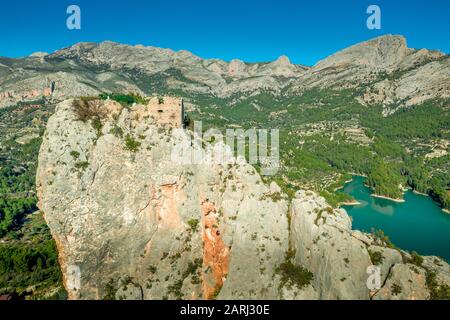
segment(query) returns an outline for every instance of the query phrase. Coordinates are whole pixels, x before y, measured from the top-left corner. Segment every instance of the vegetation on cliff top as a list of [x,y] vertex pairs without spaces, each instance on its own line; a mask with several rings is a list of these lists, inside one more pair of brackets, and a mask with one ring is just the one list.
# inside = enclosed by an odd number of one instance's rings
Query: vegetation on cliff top
[[286,253],[286,257],[284,262],[280,264],[276,270],[276,272],[280,277],[280,287],[286,286],[290,288],[295,285],[299,288],[302,288],[309,285],[315,276],[308,270],[302,266],[294,263],[295,251],[290,250]]

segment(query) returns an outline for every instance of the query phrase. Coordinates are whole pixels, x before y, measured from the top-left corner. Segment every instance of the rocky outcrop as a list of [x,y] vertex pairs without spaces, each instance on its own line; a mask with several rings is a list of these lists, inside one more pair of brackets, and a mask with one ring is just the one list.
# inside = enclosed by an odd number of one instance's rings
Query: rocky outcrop
[[[177,140],[164,129],[155,125],[150,118],[143,119],[133,110],[111,107],[111,101],[100,107],[119,111],[110,113],[101,118],[102,128],[100,133],[94,129],[89,121],[79,121],[73,107],[73,100],[69,100],[60,104],[48,123],[47,131],[41,149],[37,179],[40,208],[44,213],[60,252],[60,261],[70,299],[103,299],[112,288],[120,287],[119,296],[136,296],[136,289],[131,293],[123,288],[123,283],[141,288],[143,299],[182,298],[277,298],[277,286],[271,282],[275,267],[282,262],[288,245],[287,201],[282,199],[276,202],[266,195],[271,192],[263,183],[253,167],[245,164],[225,165],[182,166],[171,160],[171,150]],[[141,146],[133,153],[125,148],[125,139],[132,136]],[[67,270],[79,270],[79,279],[74,281]],[[80,287],[67,285],[79,281]]]
[[[80,113],[81,102],[68,100],[59,104],[49,120],[41,148],[37,173],[37,187],[39,204],[56,242],[65,285],[71,299],[371,299],[427,299],[430,295],[425,277],[430,270],[434,272],[436,283],[449,284],[449,265],[439,259],[425,258],[422,267],[403,263],[406,253],[386,247],[384,243],[370,235],[351,230],[351,220],[344,210],[331,208],[324,199],[309,191],[298,191],[291,203],[275,183],[266,186],[254,168],[242,161],[226,164],[205,163],[201,165],[181,164],[173,155],[174,147],[192,136],[190,132],[163,127],[147,116],[144,104],[126,108],[113,101],[91,101],[89,117]],[[370,291],[367,285],[367,267],[377,263],[381,270],[381,290]],[[190,141],[193,147],[202,150],[202,141],[195,137]],[[227,149],[223,145],[205,145],[206,153],[212,148]]]
[[430,296],[426,283],[426,273],[424,269],[415,266],[411,264],[396,264],[392,269],[388,278],[383,288],[376,293],[373,298],[375,300],[427,300]]
[[44,88],[42,89],[34,89],[32,90],[19,93],[11,92],[4,92],[0,93],[0,100],[5,100],[7,99],[13,101],[31,100],[40,98],[45,97],[49,97],[52,93],[50,88]]
[[397,250],[380,246],[372,245],[368,249],[369,254],[373,256],[378,255],[378,261],[373,261],[373,263],[380,267],[381,275],[381,283],[385,283],[389,275],[390,275],[391,269],[394,265],[399,264],[403,262],[403,258],[400,252]]

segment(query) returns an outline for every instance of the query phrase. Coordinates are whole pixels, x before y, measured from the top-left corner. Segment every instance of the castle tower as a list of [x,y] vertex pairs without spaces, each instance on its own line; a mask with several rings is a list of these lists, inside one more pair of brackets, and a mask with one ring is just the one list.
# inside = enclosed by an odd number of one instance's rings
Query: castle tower
[[164,125],[168,125],[175,128],[182,128],[184,124],[185,114],[183,98],[173,97],[169,97],[165,96],[163,97],[152,97],[148,103],[148,107],[153,118],[160,124]]

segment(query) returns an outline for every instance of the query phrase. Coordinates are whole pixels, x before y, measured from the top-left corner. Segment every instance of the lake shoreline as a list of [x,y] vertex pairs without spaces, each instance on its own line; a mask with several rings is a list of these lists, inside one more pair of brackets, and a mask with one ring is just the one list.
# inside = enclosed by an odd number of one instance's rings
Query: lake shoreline
[[[433,201],[438,202],[432,198],[429,194],[424,193],[411,189],[414,194],[422,196],[429,197],[430,197]],[[447,214],[450,214],[450,209],[448,209],[442,208],[442,211]]]
[[[434,255],[443,257],[446,261],[450,261],[450,236],[448,232],[450,225],[450,208],[442,207],[429,195],[425,196],[415,194],[411,188],[403,195],[404,199],[393,199],[379,194],[372,194],[373,190],[364,184],[364,178],[355,176],[353,182],[347,185],[343,192],[354,198],[364,205],[348,205],[354,200],[342,201],[342,207],[352,219],[352,230],[359,230],[363,232],[369,232],[373,229],[378,230],[383,230],[395,245],[405,250],[418,252],[423,255]],[[375,200],[379,197],[390,201]]]
[[344,202],[339,204],[339,206],[354,206],[361,205],[361,203],[355,200],[355,201]]
[[385,199],[391,201],[399,203],[403,203],[407,201],[405,199],[401,199],[393,198],[386,196],[374,194],[371,194],[371,196],[377,198],[381,199]]
[[342,185],[338,187],[337,186],[334,190],[334,192],[344,189],[345,185],[353,181],[353,179],[349,179],[349,180],[344,181]]
[[354,173],[349,173],[353,176],[357,176],[367,178],[368,176],[367,175]]
[[427,196],[428,198],[429,195],[425,193],[420,192],[412,189],[412,192],[418,195]]
[[[439,202],[432,198],[429,194],[421,192],[418,191],[413,189],[414,188],[407,186],[409,187],[402,188],[403,194],[404,194],[409,191],[417,195],[428,197],[429,197],[435,202],[441,205],[440,202]],[[374,193],[370,196],[377,198],[392,201],[398,203],[405,203],[406,201],[404,198],[400,199],[392,198],[387,196],[379,195],[378,195]],[[367,176],[359,174],[352,174],[352,176],[367,178]],[[343,189],[347,183],[349,183],[354,180],[353,179],[353,178],[349,181],[345,182],[343,187],[337,189],[339,190]],[[450,209],[446,209],[442,208],[442,211],[445,213],[450,214]],[[363,183],[365,187],[369,188],[373,193],[374,189],[365,183]],[[343,204],[346,205],[348,204]],[[354,204],[349,204],[352,205]]]
[[[406,201],[406,200],[402,198],[398,199],[399,198],[393,198],[386,196],[382,195],[378,195],[374,193],[372,193],[371,196],[375,198],[383,199],[391,201],[398,203],[405,203]],[[372,187],[371,187],[365,183],[364,182],[364,186],[371,190],[372,192],[374,191]],[[367,176],[358,174],[354,174],[354,176],[358,176],[360,177],[367,178]],[[353,204],[353,202],[350,204],[343,204],[345,205],[356,205],[360,204],[359,202],[355,201],[355,204]],[[344,185],[343,189],[345,186],[345,184],[352,182],[353,181],[353,177],[350,181],[347,181]],[[403,193],[407,191],[408,190],[403,189]]]
[[[387,196],[379,195],[372,193],[371,196],[372,197],[380,199],[383,199],[391,201],[398,203],[404,203],[407,201],[403,198],[399,199],[400,198],[392,198]],[[431,198],[429,194],[417,191],[410,187],[405,187],[407,188],[403,188],[403,194],[408,191],[410,191],[415,194],[418,195]],[[343,205],[344,206],[353,206],[360,205],[361,203],[355,200],[347,203],[343,203],[339,204],[339,206]],[[345,181],[345,182],[343,186],[338,188],[335,191],[341,190],[345,188],[345,185],[353,181],[353,177],[352,179]],[[450,209],[446,209],[442,208],[442,211],[447,214],[450,214]],[[353,176],[364,177],[362,178],[366,178],[368,177],[363,175],[357,174],[353,174]],[[368,185],[364,183],[363,185],[369,189],[373,192],[374,190]],[[432,200],[436,202],[434,199]]]

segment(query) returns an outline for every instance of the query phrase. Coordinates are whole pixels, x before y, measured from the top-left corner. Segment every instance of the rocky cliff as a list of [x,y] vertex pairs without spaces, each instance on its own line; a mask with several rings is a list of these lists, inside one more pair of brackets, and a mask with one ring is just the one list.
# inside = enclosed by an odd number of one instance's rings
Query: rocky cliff
[[[400,250],[389,248],[381,239],[351,230],[351,220],[343,209],[332,209],[324,199],[310,191],[298,191],[292,201],[273,183],[265,186],[256,170],[246,163],[181,165],[172,158],[173,147],[192,134],[188,131],[173,130],[161,127],[146,115],[146,106],[136,105],[128,109],[113,101],[95,102],[95,114],[79,112],[84,103],[77,100],[68,100],[59,104],[49,120],[40,151],[37,181],[39,204],[58,246],[60,262],[69,296],[73,299],[355,299],[427,299],[450,282],[450,266],[438,258],[428,257],[420,261]],[[367,267],[377,264],[381,270],[381,289],[370,291],[367,286]],[[283,58],[277,63],[281,69],[289,68],[288,61]],[[202,149],[202,142],[194,139],[192,145]],[[205,145],[206,149],[225,147]]]

